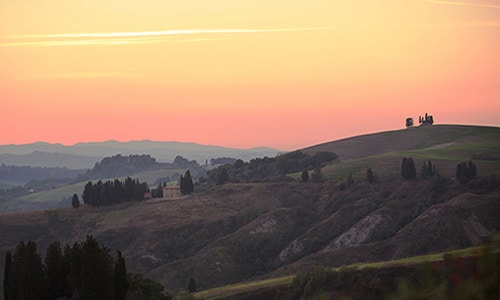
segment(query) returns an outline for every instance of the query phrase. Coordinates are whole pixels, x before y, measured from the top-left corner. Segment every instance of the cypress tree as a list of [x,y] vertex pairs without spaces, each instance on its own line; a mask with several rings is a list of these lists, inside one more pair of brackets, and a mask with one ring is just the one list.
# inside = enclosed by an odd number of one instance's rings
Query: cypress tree
[[114,274],[114,292],[115,300],[124,300],[126,296],[129,287],[129,283],[127,277],[127,273],[125,261],[120,251],[117,251],[117,258],[115,263]]
[[309,179],[309,175],[308,171],[304,170],[301,175],[301,178],[303,182],[307,182]]
[[124,196],[126,200],[132,200],[134,197],[135,186],[134,181],[131,177],[127,177],[123,185],[124,189]]
[[427,166],[427,172],[429,176],[430,177],[436,176],[435,175],[435,171],[431,162],[431,160],[429,160]]
[[352,176],[352,172],[350,172],[347,179],[347,186],[349,187],[353,185],[354,184],[354,180]]
[[468,163],[462,162],[458,164],[457,163],[456,172],[456,177],[459,181],[462,184],[466,184],[471,178],[469,171],[469,168],[467,164]]
[[77,194],[75,193],[72,198],[72,207],[75,208],[79,208],[80,204],[80,202]]
[[91,193],[92,194],[93,183],[90,181],[85,185],[84,190],[82,195],[82,199],[84,203],[89,205],[93,205],[92,197]]
[[414,162],[412,157],[407,157],[409,158],[404,157],[402,160],[402,167],[401,174],[403,178],[408,180],[410,179],[414,179],[416,176],[416,170]]
[[187,170],[184,176],[181,175],[180,181],[180,185],[181,193],[184,194],[190,194],[194,192],[194,186],[190,170]]
[[101,180],[100,180],[92,187],[91,196],[92,202],[91,204],[96,206],[100,206],[104,204],[103,199],[103,184]]
[[56,242],[51,243],[47,249],[45,257],[45,265],[47,284],[48,299],[51,300],[59,298],[64,296],[64,285],[63,281],[65,277],[70,274],[64,274],[62,269],[63,265],[61,245],[59,241],[54,241]]
[[195,293],[197,290],[196,283],[193,277],[191,277],[188,284],[188,292],[191,293]]
[[373,171],[370,167],[369,169],[368,167],[366,177],[368,182],[371,184],[375,183],[376,179],[375,181],[375,176]]
[[37,252],[36,244],[32,240],[25,244],[22,240],[18,245],[12,259],[12,267],[9,279],[12,286],[10,290],[11,292],[8,299],[31,299],[36,300],[45,298],[46,292],[45,281],[41,256]]
[[429,178],[435,176],[435,169],[432,164],[431,160],[428,160],[426,163],[424,159],[424,161],[422,169],[422,177],[425,178]]
[[468,166],[468,170],[470,178],[474,178],[477,176],[477,172],[476,165],[471,161],[473,160],[469,160]]
[[75,298],[80,298],[78,296],[82,286],[82,266],[81,245],[75,242],[71,248],[70,253],[70,278],[71,278],[70,282],[72,294],[76,296]]
[[313,170],[311,177],[312,182],[316,183],[320,183],[323,182],[324,178],[320,167],[318,167]]
[[107,249],[99,246],[96,240],[92,236],[88,236],[81,248],[81,258],[82,262],[81,269],[81,288],[79,292],[81,299],[109,300],[114,298],[113,271],[113,261]]
[[61,290],[63,297],[67,298],[71,298],[73,294],[73,290],[71,286],[71,246],[67,243],[64,248],[62,257],[61,262],[61,271],[62,275],[61,280]]
[[224,167],[219,167],[218,169],[217,167],[216,180],[216,185],[221,185],[223,184],[229,179],[229,175],[227,169]]
[[3,289],[4,300],[8,300],[16,298],[14,297],[13,286],[11,280],[12,260],[12,256],[10,251],[7,251],[6,254],[5,258],[4,273],[4,278],[3,285],[4,291]]

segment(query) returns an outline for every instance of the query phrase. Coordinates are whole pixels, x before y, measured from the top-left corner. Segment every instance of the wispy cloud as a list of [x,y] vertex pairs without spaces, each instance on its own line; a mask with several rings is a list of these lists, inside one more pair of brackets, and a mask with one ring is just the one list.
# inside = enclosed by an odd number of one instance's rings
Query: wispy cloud
[[436,0],[423,0],[421,1],[432,3],[444,5],[463,6],[470,7],[489,8],[500,9],[500,3],[490,3],[478,1],[456,1]]
[[38,79],[42,80],[49,79],[69,79],[92,78],[129,78],[136,77],[132,69],[127,71],[106,71],[84,72],[73,72],[51,73],[44,74],[37,76],[33,76],[35,77],[29,79]]
[[448,27],[453,28],[463,28],[484,27],[500,27],[500,20],[498,21],[480,21],[474,22],[476,21],[468,22],[457,22],[437,23],[433,23],[417,26],[420,27],[427,27],[438,28],[442,27],[444,28]]
[[[165,42],[172,38],[182,36],[191,36],[196,35],[201,36],[231,34],[273,33],[278,32],[316,31],[328,29],[323,27],[304,27],[300,28],[255,29],[189,29],[150,31],[117,32],[97,33],[72,33],[54,34],[20,35],[0,36],[0,47],[42,47],[65,46],[104,45],[113,45],[136,44]],[[202,37],[200,38],[189,38],[188,42],[198,41],[199,42],[213,40],[215,38]],[[180,40],[173,40],[178,42]],[[179,42],[186,42],[182,40]]]

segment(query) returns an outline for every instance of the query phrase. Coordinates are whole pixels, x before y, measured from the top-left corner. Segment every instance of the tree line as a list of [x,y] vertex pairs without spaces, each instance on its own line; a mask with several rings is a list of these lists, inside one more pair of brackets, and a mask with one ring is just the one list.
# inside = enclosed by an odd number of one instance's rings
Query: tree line
[[125,299],[129,286],[127,275],[125,260],[119,250],[115,259],[111,256],[108,249],[101,245],[91,236],[87,236],[86,241],[80,243],[76,242],[71,246],[67,243],[63,248],[59,241],[52,242],[47,249],[43,260],[37,249],[36,243],[32,241],[26,243],[22,241],[18,244],[13,254],[8,250],[5,257],[4,278],[4,300],[31,299],[36,300],[71,299],[98,299],[107,300],[111,299],[120,300]]
[[[477,170],[476,166],[472,160],[469,160],[469,162],[461,162],[457,164],[455,174],[457,179],[461,184],[465,184],[477,176]],[[417,170],[415,166],[415,163],[412,157],[403,157],[401,165],[401,175],[403,179],[410,180],[416,178],[417,174]],[[439,176],[437,166],[432,164],[431,160],[425,161],[424,159],[421,171],[421,176],[425,179],[430,178],[435,176]],[[367,171],[367,180],[371,183],[375,183],[374,173],[370,167]]]
[[274,157],[255,158],[248,162],[244,162],[238,158],[234,163],[224,165],[207,172],[207,183],[219,185],[231,180],[242,181],[266,179],[264,178],[283,176],[292,173],[301,172],[305,170],[312,170],[320,167],[334,160],[338,157],[335,153],[329,152],[318,152],[312,155],[299,151],[295,151]]
[[111,205],[129,201],[137,201],[144,200],[146,193],[150,190],[146,182],[140,183],[138,179],[133,179],[128,177],[123,181],[116,179],[113,181],[107,181],[103,182],[99,179],[95,184],[90,181],[85,185],[82,197],[83,202],[88,205],[99,206]]
[[145,154],[141,155],[135,155],[123,156],[119,154],[117,155],[103,158],[101,161],[96,163],[93,168],[85,173],[80,175],[77,180],[80,181],[98,178],[105,178],[126,176],[128,174],[141,172],[142,171],[158,169],[164,167],[164,164],[158,163],[155,158]]
[[5,165],[3,162],[0,166],[0,179],[3,179],[13,181],[18,181],[27,182],[31,180],[38,179],[52,178],[63,179],[73,178],[83,171],[78,169],[68,169],[64,167],[41,167],[23,166],[19,166]]

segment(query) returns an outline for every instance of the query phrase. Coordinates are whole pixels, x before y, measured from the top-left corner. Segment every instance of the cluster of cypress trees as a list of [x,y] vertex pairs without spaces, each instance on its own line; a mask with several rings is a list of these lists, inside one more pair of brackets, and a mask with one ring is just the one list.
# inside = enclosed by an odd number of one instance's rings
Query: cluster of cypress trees
[[422,177],[425,178],[430,178],[434,176],[436,176],[436,168],[434,164],[433,166],[431,160],[429,160],[426,162],[424,161],[422,168]]
[[119,251],[115,260],[109,253],[109,249],[99,245],[92,236],[88,236],[85,242],[77,243],[72,246],[66,245],[63,250],[59,241],[54,242],[48,247],[43,263],[41,255],[37,252],[36,243],[32,241],[19,243],[13,255],[10,251],[6,252],[4,275],[4,300],[23,299],[39,299],[43,300],[64,299],[98,299],[107,300],[111,299],[124,300],[128,289],[127,273],[124,259]]
[[468,163],[464,162],[459,163],[456,168],[456,178],[458,179],[461,184],[465,184],[471,180],[471,179],[476,177],[477,173],[476,165],[470,160]]
[[100,180],[94,184],[90,181],[85,185],[82,197],[83,203],[94,206],[112,205],[127,201],[135,200],[139,201],[144,199],[145,194],[150,190],[146,182],[140,183],[138,179],[134,179],[127,177],[123,182],[117,179],[113,181],[107,181],[103,182]]

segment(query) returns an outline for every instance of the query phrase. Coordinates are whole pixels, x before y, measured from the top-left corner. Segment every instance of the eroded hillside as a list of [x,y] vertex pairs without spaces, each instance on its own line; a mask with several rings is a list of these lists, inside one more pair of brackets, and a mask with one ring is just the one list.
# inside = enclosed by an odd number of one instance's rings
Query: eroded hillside
[[84,239],[88,233],[113,250],[121,250],[126,258],[129,271],[144,273],[165,285],[168,291],[175,292],[185,289],[190,277],[195,278],[200,289],[276,274],[289,274],[314,265],[341,265],[354,262],[384,260],[476,245],[482,238],[500,229],[500,191],[497,186],[478,192],[469,186],[462,186],[450,180],[435,178],[409,181],[398,180],[373,184],[358,180],[347,189],[340,187],[340,183],[332,181],[321,184],[307,183],[296,180],[270,183],[251,183],[229,184],[210,189],[205,193],[174,200],[154,200],[132,205],[122,205],[113,207],[69,209],[3,215],[1,219],[1,252],[13,249],[19,240],[35,240],[40,249],[45,249],[51,241],[73,242]]

